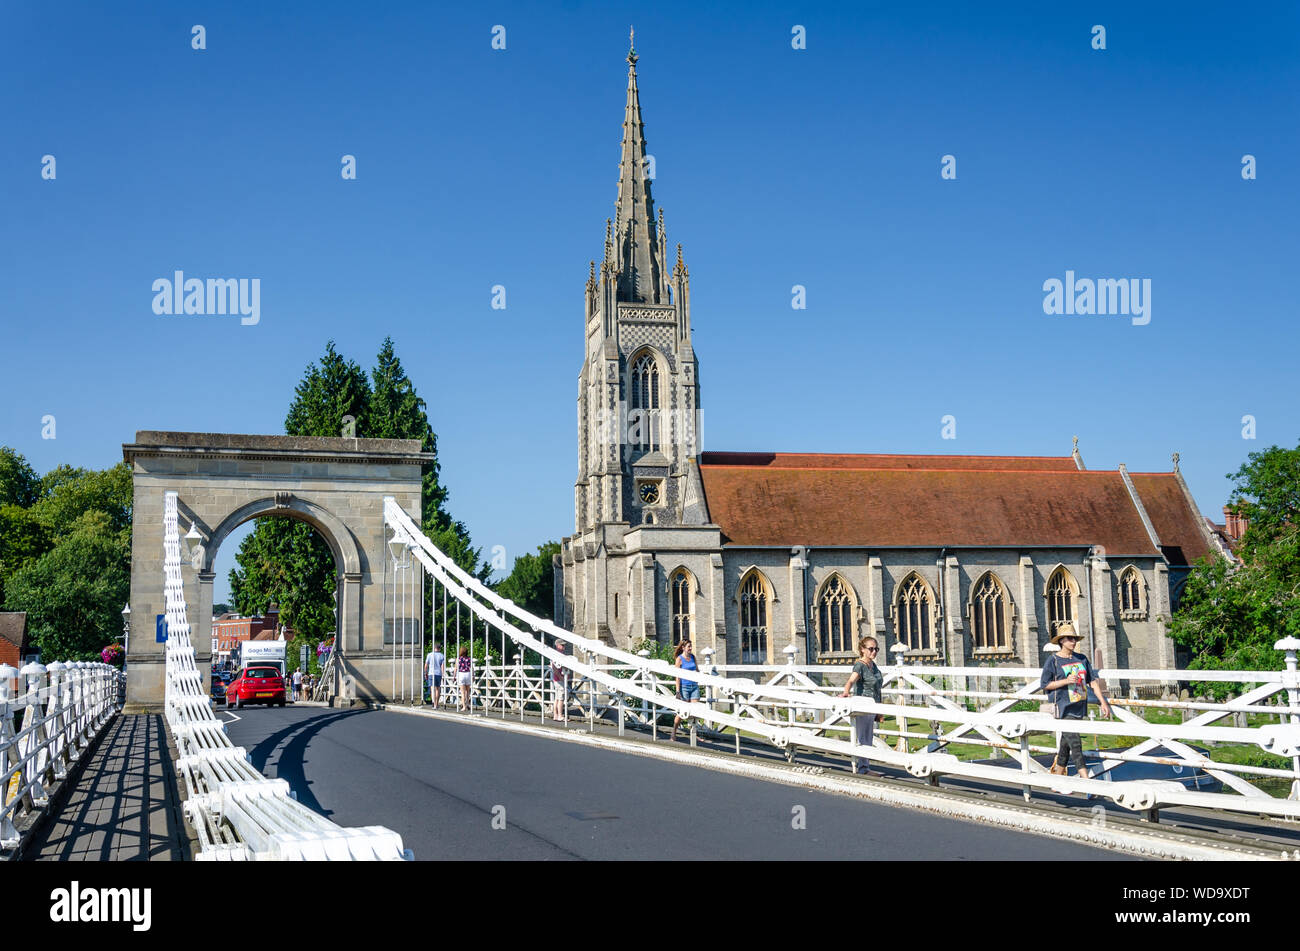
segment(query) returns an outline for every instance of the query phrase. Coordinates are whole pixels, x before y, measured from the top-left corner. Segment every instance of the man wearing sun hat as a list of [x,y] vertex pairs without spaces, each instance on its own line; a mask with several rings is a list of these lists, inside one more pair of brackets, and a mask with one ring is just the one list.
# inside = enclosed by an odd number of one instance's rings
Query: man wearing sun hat
[[[1095,685],[1102,717],[1109,718],[1111,713],[1107,698],[1091,664],[1086,655],[1074,650],[1081,639],[1072,623],[1067,621],[1060,624],[1049,640],[1061,650],[1048,656],[1042,671],[1040,685],[1054,703],[1057,719],[1082,720],[1086,717],[1089,685]],[[1090,779],[1084,763],[1080,733],[1062,731],[1059,750],[1051,768],[1052,773],[1062,775],[1067,773],[1067,760],[1074,763],[1079,778]]]

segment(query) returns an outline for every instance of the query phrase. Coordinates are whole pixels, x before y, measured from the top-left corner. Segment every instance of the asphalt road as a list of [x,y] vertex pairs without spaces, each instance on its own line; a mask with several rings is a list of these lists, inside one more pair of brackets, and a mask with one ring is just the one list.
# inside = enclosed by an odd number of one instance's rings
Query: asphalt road
[[1119,857],[1103,850],[829,794],[555,740],[400,713],[294,706],[245,709],[236,714],[219,711],[232,742],[249,750],[254,764],[267,776],[287,779],[302,803],[344,826],[382,825],[397,831],[418,859],[1015,859],[1020,860],[1103,859]]

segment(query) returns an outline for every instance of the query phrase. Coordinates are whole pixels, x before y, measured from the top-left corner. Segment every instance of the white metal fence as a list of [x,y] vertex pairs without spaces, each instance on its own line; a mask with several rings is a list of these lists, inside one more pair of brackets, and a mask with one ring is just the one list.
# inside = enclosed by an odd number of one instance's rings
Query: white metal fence
[[314,859],[319,860],[396,860],[409,857],[398,834],[382,827],[341,828],[297,802],[285,780],[264,778],[251,764],[243,747],[234,747],[225,733],[225,724],[216,718],[197,666],[188,623],[182,580],[176,492],[167,492],[164,505],[164,578],[167,627],[165,705],[167,720],[179,749],[178,770],[185,778],[189,794],[183,809],[199,840],[198,860]]
[[13,849],[21,843],[17,822],[23,815],[47,807],[49,787],[67,777],[69,769],[77,762],[123,702],[123,679],[120,670],[101,663],[55,662],[48,665],[26,664],[20,671],[8,665],[0,665],[0,779],[3,783],[3,805],[0,809],[0,848]]
[[[702,686],[702,701],[688,703],[675,696],[672,682],[681,672],[671,665],[576,635],[515,606],[470,576],[431,543],[392,498],[385,500],[385,520],[395,546],[405,546],[434,582],[433,603],[454,601],[459,639],[460,611],[465,613],[471,639],[500,644],[498,664],[479,664],[474,676],[479,708],[503,715],[534,713],[544,719],[557,689],[544,668],[524,667],[516,655],[526,650],[569,671],[579,715],[655,726],[661,713],[692,717],[716,734],[727,732],[739,746],[742,734],[764,740],[792,755],[797,748],[845,758],[864,756],[934,782],[946,775],[1018,785],[1027,799],[1034,790],[1089,794],[1113,800],[1128,809],[1150,811],[1170,804],[1300,819],[1300,677],[1296,670],[1300,641],[1280,641],[1288,670],[1251,672],[1229,671],[1099,670],[1105,681],[1169,683],[1172,679],[1235,684],[1245,692],[1225,702],[1111,697],[1114,720],[1082,720],[1076,731],[1117,749],[1103,752],[1099,774],[1087,779],[1052,774],[1040,760],[1055,750],[1062,722],[1042,710],[1038,668],[969,668],[881,665],[886,678],[881,704],[866,698],[838,696],[846,668],[809,666],[711,665],[707,656],[689,678]],[[1189,771],[1203,770],[1227,791],[1204,791],[1167,779],[1115,779],[1118,766],[1128,763],[1159,764]],[[886,718],[870,749],[857,748],[850,725],[852,715],[878,715]],[[1273,796],[1251,780],[1285,781],[1287,796]],[[971,757],[971,746],[1009,762],[1001,765]],[[453,669],[443,692],[458,700]],[[443,608],[443,643],[450,646],[446,628],[452,613]],[[1230,761],[1228,750],[1255,752]],[[566,654],[552,648],[553,641],[570,645]]]

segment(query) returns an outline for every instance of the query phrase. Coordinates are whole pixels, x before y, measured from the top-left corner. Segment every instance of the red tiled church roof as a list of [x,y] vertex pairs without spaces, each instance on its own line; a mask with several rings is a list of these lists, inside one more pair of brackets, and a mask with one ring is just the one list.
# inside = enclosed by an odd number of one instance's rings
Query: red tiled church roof
[[749,467],[853,469],[901,469],[1078,471],[1073,456],[1055,457],[955,455],[784,453],[760,452],[702,452],[699,457],[700,466],[740,465]]
[[1170,564],[1192,565],[1210,551],[1201,522],[1202,516],[1192,509],[1176,475],[1171,473],[1129,473]]
[[1158,555],[1119,472],[1078,470],[1071,457],[835,455],[712,452],[700,454],[699,466],[710,519],[722,528],[724,543],[737,546],[964,547],[1048,547],[1102,545],[1110,555]]

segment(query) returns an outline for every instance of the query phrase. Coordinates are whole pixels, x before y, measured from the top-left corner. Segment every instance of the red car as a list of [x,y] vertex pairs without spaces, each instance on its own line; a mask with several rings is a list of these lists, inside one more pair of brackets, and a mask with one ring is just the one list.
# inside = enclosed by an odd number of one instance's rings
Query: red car
[[283,707],[286,703],[285,682],[278,668],[266,666],[254,666],[240,670],[236,677],[226,687],[226,708],[233,706],[237,709],[248,703],[276,704]]

